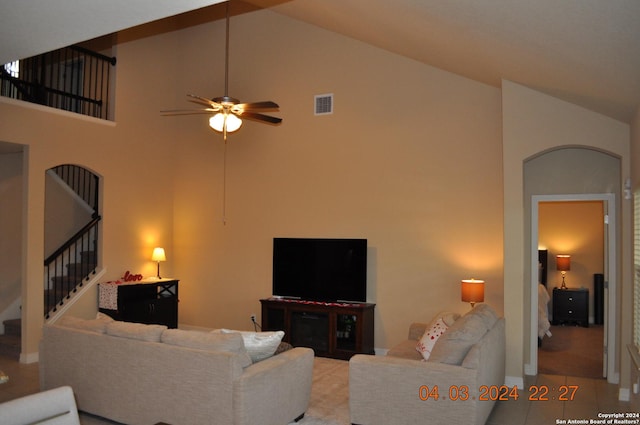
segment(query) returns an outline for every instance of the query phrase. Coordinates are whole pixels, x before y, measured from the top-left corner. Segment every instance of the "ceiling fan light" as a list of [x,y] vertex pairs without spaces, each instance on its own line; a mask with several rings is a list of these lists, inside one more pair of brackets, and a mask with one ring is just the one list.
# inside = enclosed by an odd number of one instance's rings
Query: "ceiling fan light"
[[221,132],[223,131],[224,123],[225,119],[224,118],[224,114],[220,113],[216,114],[210,118],[209,123],[210,127],[216,131]]
[[237,130],[241,127],[242,123],[242,121],[240,118],[233,114],[228,114],[226,120],[227,132],[233,132]]
[[223,132],[225,125],[226,127],[226,131],[229,133],[233,132],[239,129],[242,124],[242,120],[233,114],[218,113],[209,119],[209,123],[210,127],[216,131]]

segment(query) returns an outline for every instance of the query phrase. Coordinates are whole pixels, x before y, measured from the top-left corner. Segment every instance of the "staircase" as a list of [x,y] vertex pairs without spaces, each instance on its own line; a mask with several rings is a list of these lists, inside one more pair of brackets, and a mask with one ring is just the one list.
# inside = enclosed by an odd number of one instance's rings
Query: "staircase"
[[[45,321],[52,318],[61,307],[71,299],[74,294],[101,275],[97,269],[98,257],[97,253],[99,233],[99,223],[101,218],[98,212],[98,201],[99,177],[88,170],[78,166],[68,164],[55,167],[51,170],[58,176],[61,181],[73,191],[82,202],[89,206],[92,212],[90,221],[86,224],[49,256],[44,260],[44,312]],[[21,352],[21,319],[4,320],[5,331],[4,335],[0,335],[0,356],[10,356],[19,360]]]
[[73,293],[77,292],[79,288],[83,286],[84,280],[89,278],[95,271],[97,264],[95,251],[84,251],[80,253],[80,262],[76,263],[69,263],[65,265],[67,274],[51,276],[51,283],[48,288],[44,290],[44,312],[45,318],[49,318],[51,314],[56,312],[59,306],[62,306],[66,300],[70,299]]
[[3,321],[5,329],[5,334],[0,336],[0,356],[8,357],[19,360],[21,351],[21,319],[12,319]]
[[99,177],[88,170],[76,165],[67,164],[54,167],[51,170],[59,180],[60,184],[66,185],[76,196],[79,203],[90,208],[91,218],[87,224],[49,256],[45,260],[45,279],[44,294],[45,318],[49,319],[71,296],[75,292],[82,286],[84,281],[90,279],[95,273],[97,265],[97,253],[100,216],[98,212],[99,190]]

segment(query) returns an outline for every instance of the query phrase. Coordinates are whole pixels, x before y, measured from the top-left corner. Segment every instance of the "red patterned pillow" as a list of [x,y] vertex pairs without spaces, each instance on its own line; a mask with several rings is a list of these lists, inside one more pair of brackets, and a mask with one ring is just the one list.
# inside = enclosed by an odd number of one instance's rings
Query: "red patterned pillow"
[[416,350],[423,356],[424,360],[428,360],[431,354],[433,347],[438,339],[448,328],[442,317],[433,324],[431,328],[427,329],[424,334],[418,342],[416,346]]

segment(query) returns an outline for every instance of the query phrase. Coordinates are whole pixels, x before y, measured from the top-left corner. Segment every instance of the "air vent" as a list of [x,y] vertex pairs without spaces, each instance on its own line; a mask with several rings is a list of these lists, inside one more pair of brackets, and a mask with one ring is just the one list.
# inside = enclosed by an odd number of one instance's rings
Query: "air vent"
[[327,115],[333,113],[333,94],[324,94],[320,95],[316,95],[314,98],[315,111],[315,115]]

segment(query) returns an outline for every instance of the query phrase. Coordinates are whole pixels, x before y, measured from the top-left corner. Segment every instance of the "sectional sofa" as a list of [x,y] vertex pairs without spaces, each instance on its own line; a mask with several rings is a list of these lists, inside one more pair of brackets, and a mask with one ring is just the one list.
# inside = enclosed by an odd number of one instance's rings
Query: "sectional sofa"
[[396,425],[426,423],[433,425],[466,424],[483,425],[489,416],[497,398],[513,396],[515,391],[504,386],[505,370],[505,319],[497,317],[492,308],[485,304],[480,304],[462,317],[453,313],[438,313],[429,324],[415,323],[410,326],[408,338],[390,350],[386,356],[356,355],[350,359],[349,369],[350,415],[352,424],[369,425]]
[[223,425],[242,425],[287,424],[302,417],[308,406],[311,388],[314,352],[307,348],[294,348],[275,355],[256,357],[244,347],[244,337],[237,332],[217,333],[168,329],[164,326],[139,324],[97,319],[93,320],[72,319],[53,325],[45,325],[40,350],[40,377],[42,390],[68,385],[73,388],[79,410],[130,425],[164,423],[186,425],[216,424]]

